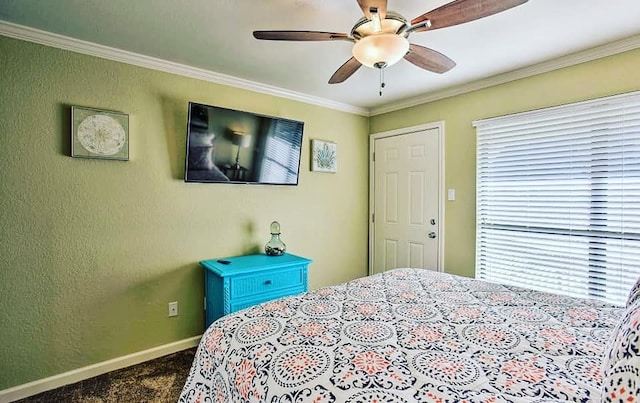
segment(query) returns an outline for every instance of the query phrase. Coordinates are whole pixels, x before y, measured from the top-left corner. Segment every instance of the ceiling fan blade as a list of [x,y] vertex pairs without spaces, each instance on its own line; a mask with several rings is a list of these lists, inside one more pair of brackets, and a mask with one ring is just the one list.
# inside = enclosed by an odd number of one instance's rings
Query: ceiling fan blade
[[347,34],[341,33],[324,32],[314,31],[300,31],[278,30],[273,30],[269,31],[254,31],[253,35],[256,39],[267,40],[296,41],[320,41],[343,40],[351,41],[352,40]]
[[416,28],[415,32],[437,29],[457,25],[492,15],[526,3],[529,0],[455,0],[451,2],[415,18],[411,22],[412,25],[428,20],[431,22],[430,27]]
[[385,20],[387,9],[387,0],[357,0],[358,3],[367,19],[372,20],[372,9],[377,10],[378,16],[379,14],[381,20]]
[[342,83],[357,71],[362,65],[355,57],[352,57],[346,62],[333,74],[328,83],[331,84]]
[[446,56],[434,50],[415,44],[410,44],[409,52],[403,57],[408,61],[419,67],[429,71],[441,74],[446,72],[455,67],[456,63]]

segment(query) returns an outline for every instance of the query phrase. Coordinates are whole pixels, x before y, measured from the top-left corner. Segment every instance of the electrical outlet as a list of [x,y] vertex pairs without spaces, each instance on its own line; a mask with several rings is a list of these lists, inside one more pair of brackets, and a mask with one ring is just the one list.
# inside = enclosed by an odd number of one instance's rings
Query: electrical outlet
[[170,302],[168,305],[169,317],[178,316],[178,302],[176,301],[174,302]]

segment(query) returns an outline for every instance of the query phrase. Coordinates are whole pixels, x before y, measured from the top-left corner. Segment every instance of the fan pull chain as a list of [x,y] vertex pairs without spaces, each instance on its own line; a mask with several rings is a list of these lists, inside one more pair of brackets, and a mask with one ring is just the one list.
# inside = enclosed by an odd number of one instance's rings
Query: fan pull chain
[[384,95],[382,91],[385,86],[384,79],[384,68],[380,68],[380,81],[379,96],[380,96]]

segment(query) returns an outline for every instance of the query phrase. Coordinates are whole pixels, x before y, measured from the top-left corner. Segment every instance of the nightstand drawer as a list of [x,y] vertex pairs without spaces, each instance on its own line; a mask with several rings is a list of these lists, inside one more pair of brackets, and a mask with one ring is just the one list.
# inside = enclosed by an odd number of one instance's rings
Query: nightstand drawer
[[[238,300],[241,302],[236,302],[231,304],[231,312],[236,312],[243,309],[259,304],[273,300],[283,297],[276,294],[266,294],[257,298]],[[305,292],[305,288],[301,287],[297,289],[289,289],[285,296],[297,295]]]
[[230,279],[230,293],[232,298],[239,298],[247,296],[252,296],[259,294],[275,292],[283,289],[299,287],[306,283],[302,266],[298,266],[287,270],[282,270],[245,276],[240,276]]

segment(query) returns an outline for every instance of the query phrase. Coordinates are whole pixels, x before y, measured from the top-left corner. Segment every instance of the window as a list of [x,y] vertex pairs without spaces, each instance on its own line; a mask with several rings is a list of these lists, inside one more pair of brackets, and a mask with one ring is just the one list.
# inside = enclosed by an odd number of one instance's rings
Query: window
[[620,305],[625,304],[627,294],[640,274],[640,91],[611,97],[473,122],[477,132],[477,193],[476,278],[572,296],[600,299]]

